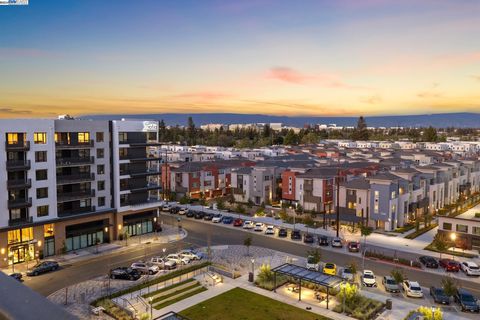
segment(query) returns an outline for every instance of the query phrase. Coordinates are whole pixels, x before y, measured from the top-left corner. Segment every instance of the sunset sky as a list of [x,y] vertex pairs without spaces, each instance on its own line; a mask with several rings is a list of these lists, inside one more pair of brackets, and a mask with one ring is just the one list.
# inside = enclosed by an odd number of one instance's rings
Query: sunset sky
[[31,0],[28,6],[0,6],[0,118],[49,117],[67,113],[74,115],[108,113],[199,113],[216,112],[259,113],[281,115],[338,115],[342,116],[457,112],[461,111],[480,112],[480,1],[476,0],[363,0],[291,0],[287,1],[275,0],[150,0],[82,0],[72,1]]

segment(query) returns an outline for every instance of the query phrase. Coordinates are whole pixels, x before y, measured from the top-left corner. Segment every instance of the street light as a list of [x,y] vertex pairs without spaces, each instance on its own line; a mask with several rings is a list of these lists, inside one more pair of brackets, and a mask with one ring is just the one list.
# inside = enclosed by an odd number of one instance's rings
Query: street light
[[[455,241],[457,237],[455,233],[454,232],[450,234],[450,238],[453,243],[453,251],[455,252],[456,245]],[[452,253],[452,258],[454,261],[454,256]]]
[[150,305],[150,319],[153,319],[153,297],[149,297]]
[[255,259],[251,259],[252,267],[252,282],[254,282],[254,267]]

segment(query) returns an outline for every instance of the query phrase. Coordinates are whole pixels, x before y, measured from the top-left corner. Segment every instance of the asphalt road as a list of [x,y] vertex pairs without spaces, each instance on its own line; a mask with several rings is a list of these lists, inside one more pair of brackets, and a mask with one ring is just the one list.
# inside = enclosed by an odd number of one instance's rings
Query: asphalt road
[[[165,244],[149,244],[147,249],[141,247],[122,252],[112,253],[64,266],[58,271],[34,277],[25,277],[25,285],[46,296],[64,287],[102,275],[108,274],[108,269],[119,266],[126,266],[136,261],[162,253],[162,248],[167,248],[167,254],[186,247],[197,246],[236,244],[242,246],[247,232],[238,229],[221,227],[209,222],[205,223],[191,219],[183,219],[181,223],[188,232],[187,238],[177,243]],[[264,247],[299,256],[306,256],[311,247],[300,242],[293,242],[249,231],[252,238],[252,245]],[[320,247],[322,254],[322,261],[332,262],[342,267],[354,260],[361,269],[362,260],[360,255],[350,255],[340,249],[336,251],[332,250],[324,250]],[[404,268],[405,273],[409,279],[419,281],[422,286],[427,287],[434,285],[440,286],[443,275]],[[364,268],[373,270],[377,276],[389,275],[393,267],[392,265],[366,259]],[[469,290],[480,298],[480,287],[476,283],[463,280],[458,280],[461,286]],[[165,219],[165,223],[171,223],[171,219]]]

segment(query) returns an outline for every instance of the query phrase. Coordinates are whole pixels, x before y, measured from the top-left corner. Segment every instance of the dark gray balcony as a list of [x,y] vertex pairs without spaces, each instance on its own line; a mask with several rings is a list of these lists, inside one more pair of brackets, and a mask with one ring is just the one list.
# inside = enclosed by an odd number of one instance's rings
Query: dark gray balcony
[[157,183],[148,183],[147,185],[139,187],[134,187],[129,190],[132,192],[138,192],[151,190],[155,190],[162,189],[162,188],[161,184]]
[[7,188],[9,189],[13,189],[30,188],[31,186],[31,179],[18,179],[16,180],[8,180],[7,183]]
[[94,146],[94,140],[90,140],[86,142],[59,141],[56,142],[56,149],[80,149],[93,148]]
[[31,166],[31,164],[30,160],[7,160],[6,165],[7,170],[10,171],[17,171],[30,170]]
[[65,192],[57,192],[57,201],[60,202],[65,202],[79,200],[95,197],[95,190],[88,190],[86,191]]
[[94,162],[94,157],[92,156],[90,157],[82,157],[62,158],[57,158],[56,161],[57,167],[63,167],[76,166],[93,164]]
[[59,208],[58,211],[58,216],[63,217],[81,214],[93,212],[97,211],[95,206],[87,206],[87,207],[71,209],[67,209]]
[[78,173],[80,174],[64,175],[57,176],[57,185],[73,184],[77,183],[93,181],[95,180],[95,174],[93,173]]
[[29,151],[30,149],[30,141],[26,141],[10,142],[10,144],[7,140],[5,144],[6,151]]
[[8,221],[8,225],[12,227],[13,226],[19,226],[33,223],[33,217],[29,216],[24,216],[26,217],[23,217],[15,219],[9,219]]
[[20,208],[31,207],[32,205],[32,198],[20,198],[18,199],[12,199],[8,200],[8,209],[15,209]]
[[129,145],[132,147],[154,146],[160,146],[164,143],[161,143],[157,141],[147,141],[139,139],[134,140],[132,139],[127,139],[129,140],[120,141],[119,144],[122,145]]

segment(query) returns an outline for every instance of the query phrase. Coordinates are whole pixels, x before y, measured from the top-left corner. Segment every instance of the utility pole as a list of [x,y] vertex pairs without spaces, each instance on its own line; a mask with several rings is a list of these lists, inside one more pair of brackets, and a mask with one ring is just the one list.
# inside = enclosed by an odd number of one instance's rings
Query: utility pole
[[336,194],[336,236],[338,239],[339,235],[340,221],[339,200],[339,185],[340,177],[339,175],[340,171],[341,170],[337,169],[336,182],[336,189],[337,187]]

